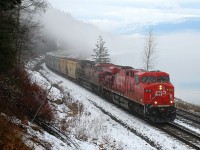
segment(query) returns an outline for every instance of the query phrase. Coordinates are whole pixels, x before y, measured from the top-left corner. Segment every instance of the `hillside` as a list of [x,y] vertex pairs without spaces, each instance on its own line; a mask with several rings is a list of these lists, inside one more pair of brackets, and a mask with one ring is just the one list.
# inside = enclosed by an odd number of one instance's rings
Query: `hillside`
[[[141,142],[140,147],[137,143],[133,144],[135,140],[135,135],[139,136],[138,143],[141,139],[145,141],[153,147],[160,147],[172,149],[175,147],[170,141],[174,139],[169,138],[165,139],[165,136],[161,136],[159,131],[153,127],[144,122],[138,118],[131,115],[127,114],[127,112],[118,108],[112,104],[92,94],[88,91],[65,79],[53,73],[42,63],[40,70],[39,68],[39,73],[34,73],[34,80],[39,84],[43,83],[44,79],[41,79],[44,77],[49,80],[47,82],[56,83],[62,81],[62,83],[58,85],[58,89],[53,89],[52,94],[53,95],[60,98],[59,93],[66,94],[66,98],[67,96],[71,102],[77,102],[82,109],[76,113],[72,112],[63,106],[68,101],[59,102],[55,102],[54,106],[58,107],[57,119],[61,120],[64,118],[69,118],[66,120],[67,126],[66,131],[70,133],[78,139],[74,139],[77,143],[84,150],[86,145],[92,149],[104,148],[106,149],[115,148],[128,149],[143,148],[144,146]],[[200,132],[197,128],[193,127],[185,122],[180,120],[174,121],[194,130],[196,132]],[[179,143],[176,143],[176,148],[186,149]],[[124,132],[125,125],[132,129]],[[163,145],[162,140],[168,141],[168,144]],[[116,137],[116,133],[120,137],[118,138]],[[158,139],[152,137],[161,137]],[[123,139],[128,139],[125,141],[121,140]],[[80,139],[83,143],[79,142]],[[62,113],[64,112],[70,112],[68,113]],[[71,117],[73,115],[74,119]],[[42,75],[43,77],[39,77]],[[127,143],[131,143],[130,145]],[[120,145],[117,144],[120,143]]]

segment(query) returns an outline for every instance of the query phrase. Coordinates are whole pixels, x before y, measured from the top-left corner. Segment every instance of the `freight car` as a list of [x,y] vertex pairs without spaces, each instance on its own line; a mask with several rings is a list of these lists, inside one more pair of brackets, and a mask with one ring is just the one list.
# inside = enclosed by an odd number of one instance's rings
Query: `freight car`
[[98,94],[115,103],[130,111],[131,113],[139,115],[152,122],[156,123],[165,122],[169,122],[174,120],[176,116],[176,111],[174,101],[174,87],[170,81],[169,74],[161,71],[147,71],[140,69],[135,69],[131,67],[127,66],[120,66],[113,64],[96,64],[92,61],[86,60],[81,60],[72,58],[55,56],[51,54],[46,54],[46,65],[52,69],[74,80],[83,86],[97,94]]

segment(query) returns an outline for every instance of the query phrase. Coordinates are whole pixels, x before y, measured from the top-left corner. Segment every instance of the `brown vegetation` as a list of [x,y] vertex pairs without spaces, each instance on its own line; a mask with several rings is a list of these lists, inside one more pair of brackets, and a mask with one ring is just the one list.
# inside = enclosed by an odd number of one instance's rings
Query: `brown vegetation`
[[26,146],[22,140],[22,138],[20,134],[20,130],[21,130],[19,127],[14,124],[10,122],[5,118],[2,116],[0,116],[0,149],[7,150],[29,150],[30,148]]
[[[37,85],[31,82],[28,75],[26,71],[22,70],[14,70],[16,71],[11,71],[9,76],[4,74],[0,76],[0,84],[3,86],[0,86],[0,101],[1,105],[0,106],[0,110],[7,113],[15,114],[18,118],[23,119],[25,115],[30,117],[28,118],[32,118],[36,112],[40,105],[43,99],[44,100],[45,99],[47,94],[46,91],[41,88]],[[46,99],[37,117],[46,121],[51,121],[53,118],[53,112],[49,104],[47,99]]]
[[198,113],[200,113],[200,106],[188,103],[180,99],[176,98],[175,101],[176,99],[176,103],[175,103],[177,108],[179,108],[192,111]]
[[[42,101],[46,98],[47,94],[45,90],[42,89],[37,85],[31,82],[28,75],[26,71],[22,70],[14,70],[16,71],[11,71],[7,74],[0,75],[0,112],[1,112],[9,116],[15,116],[23,121],[28,119],[31,120],[37,111]],[[0,149],[24,149],[19,146],[24,145],[19,143],[23,143],[20,135],[16,127],[1,117],[0,128]],[[54,118],[52,109],[48,102],[47,98],[43,104],[37,116],[35,117],[50,122]],[[26,124],[27,126],[27,121]]]

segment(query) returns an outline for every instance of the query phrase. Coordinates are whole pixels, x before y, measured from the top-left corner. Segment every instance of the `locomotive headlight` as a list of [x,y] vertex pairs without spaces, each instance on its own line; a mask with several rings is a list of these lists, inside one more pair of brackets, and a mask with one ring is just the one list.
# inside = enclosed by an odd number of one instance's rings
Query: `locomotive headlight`
[[172,104],[173,102],[171,99],[170,103]]
[[159,89],[162,90],[162,85],[161,86],[160,84]]
[[157,101],[153,102],[156,104],[157,104]]

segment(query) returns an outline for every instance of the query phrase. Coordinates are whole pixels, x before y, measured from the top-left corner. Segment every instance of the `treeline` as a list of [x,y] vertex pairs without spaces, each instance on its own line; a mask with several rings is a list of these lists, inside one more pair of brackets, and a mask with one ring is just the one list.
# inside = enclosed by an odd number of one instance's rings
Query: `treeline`
[[13,0],[9,1],[3,0],[0,3],[0,53],[0,63],[1,61],[0,70],[2,72],[6,72],[14,67],[15,60],[16,56],[15,41],[16,40],[15,33],[17,21],[16,22],[14,10],[16,10],[17,5],[19,5],[21,4],[21,0]]
[[[53,111],[46,98],[48,93],[35,84],[31,82],[28,74],[24,68],[24,61],[29,58],[32,53],[31,48],[37,44],[38,39],[42,39],[41,38],[40,30],[41,26],[37,20],[37,16],[41,13],[43,13],[47,7],[47,3],[43,0],[1,0],[0,3],[0,149],[29,149],[24,143],[23,139],[20,135],[20,129],[7,119],[12,116],[15,116],[23,122],[24,119],[31,121],[36,113],[42,102],[44,102],[37,116],[35,117],[50,122],[53,118]],[[8,118],[4,116],[8,116]]]
[[44,12],[47,7],[47,3],[43,0],[8,0],[10,1],[5,0],[1,0],[0,3],[0,63],[0,73],[4,73],[14,68],[19,68],[23,63],[22,58],[23,60],[25,53],[27,56],[28,50],[30,53],[30,48],[35,40],[41,37],[40,30],[41,26],[37,20],[37,16],[41,13]]
[[[26,122],[26,125],[29,125],[27,121],[32,122],[30,123],[35,123],[37,119],[43,120],[47,122],[51,122],[54,118],[54,113],[46,97],[48,93],[37,85],[32,83],[28,76],[27,72],[20,69],[16,70],[9,71],[10,75],[2,74],[0,76],[0,133],[0,149],[18,150],[16,149],[24,150],[33,149],[29,147],[27,147],[25,143],[27,139],[22,136],[26,134],[26,127],[21,128],[24,126],[23,122]],[[11,122],[10,119],[11,117],[15,117],[20,120],[21,120],[21,124],[17,125]],[[33,119],[40,106],[42,106],[35,119]]]
[[[23,56],[24,53],[29,50],[29,47],[35,39],[39,37],[38,29],[40,26],[38,22],[36,22],[35,16],[44,11],[48,4],[43,0],[11,0],[9,1],[5,0],[1,0],[0,5],[0,37],[1,41],[0,46],[0,85],[0,97],[1,109],[1,113],[3,108],[7,108],[14,110],[12,107],[19,109],[26,115],[30,116],[34,116],[35,113],[41,102],[47,94],[46,92],[36,85],[32,83],[27,72],[25,70],[23,66],[24,59]],[[44,109],[49,110],[50,112],[50,116],[46,115],[49,113],[43,114],[43,116],[39,115],[45,110],[41,110],[41,112],[38,116],[50,122],[52,118],[52,114],[47,101],[44,105]]]

